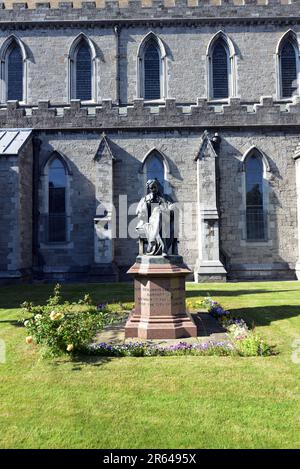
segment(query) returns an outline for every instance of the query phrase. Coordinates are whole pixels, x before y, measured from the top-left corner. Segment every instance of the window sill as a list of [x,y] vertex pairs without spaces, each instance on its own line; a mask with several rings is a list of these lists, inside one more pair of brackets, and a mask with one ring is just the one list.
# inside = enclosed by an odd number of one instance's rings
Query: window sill
[[54,242],[40,243],[40,248],[43,249],[49,250],[54,249],[62,249],[60,250],[69,249],[73,249],[74,247],[74,246],[73,242],[68,242],[68,241],[66,242]]

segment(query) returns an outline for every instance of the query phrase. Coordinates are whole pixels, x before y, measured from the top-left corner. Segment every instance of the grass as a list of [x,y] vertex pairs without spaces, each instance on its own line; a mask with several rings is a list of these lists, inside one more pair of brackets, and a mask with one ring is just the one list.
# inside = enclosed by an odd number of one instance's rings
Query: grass
[[[300,338],[300,284],[296,282],[187,284],[187,302],[190,308],[197,308],[202,297],[208,293],[237,315],[256,323],[258,331],[272,343],[278,345],[279,355],[267,358],[189,357],[115,358],[72,362],[67,359],[52,361],[42,360],[36,348],[25,345],[25,329],[18,326],[16,321],[20,316],[19,303],[29,299],[37,303],[45,301],[53,287],[48,285],[8,286],[0,287],[0,338],[6,342],[6,363],[0,364],[0,448],[300,448],[300,364],[294,364],[291,359],[293,339]],[[89,292],[96,302],[125,303],[129,305],[133,298],[133,287],[129,284],[101,285],[75,284],[62,287],[65,299],[74,300]]]

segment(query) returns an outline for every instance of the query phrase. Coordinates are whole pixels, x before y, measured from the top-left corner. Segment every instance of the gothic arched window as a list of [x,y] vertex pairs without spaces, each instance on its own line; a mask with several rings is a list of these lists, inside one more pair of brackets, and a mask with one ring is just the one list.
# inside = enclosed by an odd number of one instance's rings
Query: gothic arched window
[[76,59],[76,99],[79,99],[83,101],[87,101],[92,99],[92,64],[90,51],[88,46],[84,40],[79,45],[77,50]]
[[230,38],[222,31],[220,31],[214,35],[209,44],[207,50],[207,57],[208,61],[207,65],[208,73],[208,95],[209,99],[226,99],[236,95],[236,53],[234,45]]
[[97,87],[96,72],[97,69],[96,64],[96,50],[93,43],[85,34],[81,33],[76,37],[71,46],[69,54],[70,78],[70,92],[69,94],[71,99],[79,99],[82,101],[96,101],[97,92],[96,91]]
[[49,217],[48,228],[48,242],[62,242],[66,241],[66,195],[67,179],[65,167],[59,158],[55,158],[49,163],[48,178],[48,213]]
[[144,99],[151,100],[160,99],[161,95],[160,88],[160,55],[159,50],[157,46],[154,41],[150,41],[147,45],[144,52]]
[[166,63],[165,65],[166,52],[163,43],[155,34],[151,32],[144,39],[140,46],[138,54],[138,96],[146,100],[158,100],[166,97],[166,86],[165,73]]
[[263,179],[264,169],[261,157],[255,153],[251,153],[247,158],[245,162],[246,186],[246,232],[248,240],[262,240],[266,239],[266,233],[264,209],[264,197],[263,190],[264,192]]
[[146,176],[147,180],[152,179],[157,179],[161,186],[163,190],[164,186],[165,176],[165,172],[164,165],[162,159],[158,153],[154,151],[147,159],[146,164],[146,169],[147,173]]
[[1,87],[0,85],[1,102],[5,102],[8,100],[15,100],[25,102],[27,97],[26,92],[27,84],[26,80],[27,74],[27,54],[25,45],[18,37],[12,34],[5,40],[0,49],[1,77],[0,76]]
[[281,87],[281,98],[287,98],[291,97],[298,92],[297,67],[297,52],[294,45],[290,39],[287,39],[284,43],[281,48],[280,57],[280,65]]
[[8,51],[7,64],[7,100],[14,100],[23,101],[23,60],[21,51],[19,46],[14,42],[11,47]]
[[221,99],[228,98],[229,94],[229,87],[228,72],[229,67],[228,52],[226,44],[223,40],[219,39],[215,44],[213,48],[212,57],[212,83],[213,99]]

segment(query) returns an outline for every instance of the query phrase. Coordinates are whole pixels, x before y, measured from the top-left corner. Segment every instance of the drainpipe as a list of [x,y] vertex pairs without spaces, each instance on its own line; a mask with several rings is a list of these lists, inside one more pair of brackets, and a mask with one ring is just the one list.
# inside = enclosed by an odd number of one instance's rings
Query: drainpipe
[[114,32],[116,40],[116,103],[119,107],[120,103],[120,33],[121,29],[119,25],[115,25],[114,28]]

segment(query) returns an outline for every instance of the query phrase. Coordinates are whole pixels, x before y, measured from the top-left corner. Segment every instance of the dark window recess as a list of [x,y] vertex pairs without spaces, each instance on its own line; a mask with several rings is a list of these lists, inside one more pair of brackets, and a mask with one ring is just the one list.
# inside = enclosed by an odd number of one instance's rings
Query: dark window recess
[[246,216],[247,238],[249,240],[265,240],[266,238],[265,214],[263,204],[263,167],[261,159],[254,155],[247,159],[246,166]]
[[10,52],[8,56],[7,71],[7,100],[14,100],[23,101],[23,62],[21,52],[18,46],[16,44]]
[[298,88],[297,79],[297,74],[296,57],[295,50],[291,42],[287,41],[283,46],[281,52],[281,79],[282,97],[287,98],[292,97],[294,93],[296,93]]
[[157,179],[160,183],[162,190],[164,186],[164,166],[162,160],[161,162],[161,157],[154,154],[152,154],[149,158],[147,162],[147,180],[152,179]]
[[220,41],[215,44],[213,51],[212,58],[212,73],[213,95],[213,99],[221,99],[228,98],[229,93],[228,80],[228,58],[224,43]]
[[76,61],[76,98],[82,100],[92,100],[92,67],[90,51],[88,45],[83,42],[79,47],[77,52]]
[[62,242],[66,241],[66,176],[65,169],[60,160],[56,159],[51,164],[49,170],[49,208],[48,231],[48,240],[51,242]]
[[144,54],[144,99],[151,100],[160,99],[161,95],[160,90],[160,54],[157,46],[154,42],[150,42],[146,47]]

